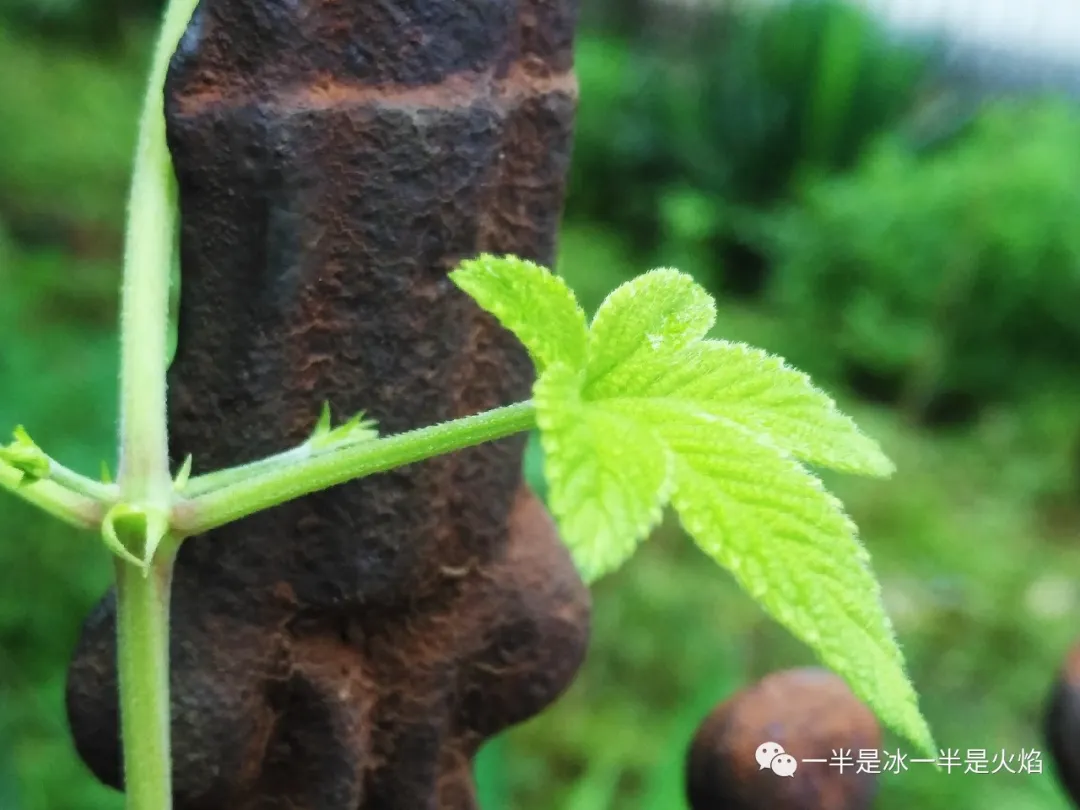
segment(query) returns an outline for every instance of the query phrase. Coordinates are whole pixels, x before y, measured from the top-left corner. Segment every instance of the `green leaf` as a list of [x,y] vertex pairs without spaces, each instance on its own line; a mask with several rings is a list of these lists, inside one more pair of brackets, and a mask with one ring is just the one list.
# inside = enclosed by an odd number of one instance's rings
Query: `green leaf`
[[820,481],[795,462],[742,426],[673,407],[666,412],[659,432],[675,458],[672,502],[686,530],[709,556],[730,571],[738,581],[776,620],[815,650],[823,662],[847,680],[855,693],[875,709],[882,720],[931,755],[936,751],[930,732],[919,711],[916,693],[905,673],[903,659],[881,601],[878,584],[869,567],[869,557],[840,503],[825,491]]
[[669,496],[686,529],[712,558],[730,570],[745,589],[779,622],[811,646],[888,724],[933,755],[933,739],[921,714],[865,551],[842,506],[799,461],[854,472],[888,476],[893,466],[877,446],[804,375],[768,353],[741,344],[704,338],[716,319],[712,298],[686,274],[659,269],[618,288],[601,306],[588,332],[586,363],[551,364],[539,377],[533,392],[545,458],[548,502],[584,576],[591,581],[621,565],[658,521]]
[[544,454],[549,507],[558,521],[563,539],[570,549],[583,578],[590,582],[613,570],[627,560],[660,519],[668,494],[670,465],[666,449],[650,429],[599,405],[582,402],[580,396],[582,373],[563,365],[554,365],[542,374],[533,391]]
[[464,262],[450,274],[450,279],[518,338],[528,351],[539,375],[549,366],[560,363],[574,369],[583,367],[586,358],[587,326],[585,315],[572,292],[563,280],[538,264],[512,257],[500,258],[485,254]]
[[637,277],[614,290],[599,307],[589,330],[587,370],[586,398],[595,399],[625,393],[640,380],[636,370],[639,365],[648,366],[675,353],[703,337],[715,323],[715,305],[708,293],[689,276],[672,269],[657,269]]
[[100,479],[102,483],[109,484],[114,483],[109,465],[107,461],[101,459],[100,468]]
[[767,435],[775,445],[804,462],[844,472],[883,477],[893,474],[894,466],[875,441],[862,433],[853,420],[838,410],[835,401],[815,387],[807,375],[787,365],[783,359],[742,343],[706,339],[696,342],[674,356],[641,361],[625,372],[635,380],[633,396],[683,402],[702,412],[731,420],[755,433]]
[[34,442],[22,426],[17,426],[13,432],[13,441],[9,444],[0,448],[0,460],[14,467],[21,472],[23,476],[20,485],[30,484],[49,477],[50,461],[48,457]]

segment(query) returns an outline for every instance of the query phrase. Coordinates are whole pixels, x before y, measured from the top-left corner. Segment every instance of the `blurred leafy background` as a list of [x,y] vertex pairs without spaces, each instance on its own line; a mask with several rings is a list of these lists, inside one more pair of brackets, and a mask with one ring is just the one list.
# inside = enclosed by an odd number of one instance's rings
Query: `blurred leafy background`
[[[943,747],[1043,750],[1040,726],[1046,693],[1067,648],[1080,634],[1080,318],[1080,106],[1048,92],[989,92],[949,77],[936,40],[900,40],[867,14],[842,2],[772,2],[761,6],[598,0],[586,4],[577,54],[582,97],[559,266],[589,308],[618,283],[653,265],[673,265],[692,272],[719,297],[718,335],[776,350],[810,372],[886,446],[900,470],[889,484],[828,477],[863,530],[926,712]],[[157,11],[157,0],[0,0],[0,426],[22,422],[63,461],[89,472],[111,453],[115,415],[116,295],[123,201],[139,98]],[[596,586],[594,640],[587,665],[570,693],[550,711],[488,745],[479,767],[485,808],[679,810],[684,752],[695,727],[716,702],[769,671],[811,662],[809,653],[776,627],[671,525],[665,525],[630,566]],[[99,545],[0,497],[0,810],[118,810],[119,795],[96,784],[74,754],[62,711],[64,670],[82,618],[108,584],[108,562]],[[1062,810],[1068,806],[1048,766],[1044,775],[966,775],[917,770],[885,776],[876,808]],[[539,453],[531,448],[526,467],[540,489]]]

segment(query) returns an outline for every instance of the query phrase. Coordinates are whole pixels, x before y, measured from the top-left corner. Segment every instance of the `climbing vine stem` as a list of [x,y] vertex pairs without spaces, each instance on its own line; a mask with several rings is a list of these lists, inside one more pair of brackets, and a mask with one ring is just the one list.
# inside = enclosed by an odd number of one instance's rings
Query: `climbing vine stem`
[[[165,135],[164,86],[168,65],[195,8],[196,0],[169,0],[153,59],[141,117],[127,211],[121,304],[120,420],[118,485],[120,501],[140,509],[167,509],[173,496],[168,457],[166,387],[169,288],[176,244],[178,217],[176,183]],[[169,665],[169,605],[172,568],[177,542],[172,534],[163,539],[148,537],[149,522],[135,523],[142,535],[122,538],[126,546],[146,550],[149,564],[142,568],[120,557],[116,561],[117,609],[117,647],[126,803],[127,810],[171,810],[171,785]]]
[[275,505],[351,480],[502,438],[531,429],[536,426],[536,413],[532,402],[522,402],[460,419],[380,439],[374,439],[328,453],[295,460],[283,455],[280,466],[268,468],[265,473],[248,476],[189,500],[177,502],[170,520],[173,529],[187,535],[199,534]]
[[170,710],[169,693],[169,597],[176,540],[168,540],[160,546],[148,572],[120,558],[115,560],[117,594],[118,670],[120,693],[122,702],[121,725],[124,753],[126,806],[130,810],[166,810],[171,807]]

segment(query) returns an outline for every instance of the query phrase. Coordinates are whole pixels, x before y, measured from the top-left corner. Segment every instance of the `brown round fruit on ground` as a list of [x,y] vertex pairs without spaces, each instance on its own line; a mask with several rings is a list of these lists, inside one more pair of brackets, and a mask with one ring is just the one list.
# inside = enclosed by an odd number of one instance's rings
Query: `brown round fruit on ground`
[[[872,712],[857,698],[841,678],[821,668],[799,668],[771,674],[720,704],[699,727],[689,750],[687,762],[687,797],[693,810],[864,810],[872,805],[878,777],[867,768],[857,773],[859,760],[869,761],[871,753],[878,755],[879,767],[884,765],[880,728]],[[789,777],[779,775],[793,766],[797,769]],[[803,762],[814,758],[825,762]]]

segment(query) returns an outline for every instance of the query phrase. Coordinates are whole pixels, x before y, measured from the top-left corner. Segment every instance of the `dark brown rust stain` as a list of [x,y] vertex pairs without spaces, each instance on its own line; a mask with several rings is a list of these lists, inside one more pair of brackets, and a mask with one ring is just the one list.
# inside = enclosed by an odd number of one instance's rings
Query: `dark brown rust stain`
[[[872,712],[856,698],[842,679],[824,669],[806,668],[773,673],[722,703],[706,718],[690,746],[687,763],[687,795],[693,810],[865,810],[871,807],[876,790],[876,774],[858,773],[852,764],[842,772],[826,763],[802,763],[803,759],[830,759],[835,751],[845,751],[853,764],[861,749],[880,750],[882,733]],[[780,777],[767,768],[762,770],[754,757],[759,746],[767,742],[775,742],[797,760],[798,768],[792,777]]]
[[[193,452],[197,473],[249,461],[304,440],[324,399],[340,416],[365,409],[388,434],[527,399],[533,370],[517,342],[448,281],[447,270],[480,251],[511,252],[552,265],[577,93],[570,70],[575,0],[203,0],[170,67],[165,115],[181,193],[183,282],[178,354],[171,372],[171,453],[178,459]],[[179,556],[173,595],[173,736],[177,806],[181,810],[373,810],[476,807],[470,761],[484,739],[543,710],[568,686],[584,656],[589,624],[589,597],[544,510],[521,482],[522,438],[513,438],[335,488],[187,541]],[[95,773],[108,784],[121,784],[113,657],[114,607],[110,596],[88,619],[69,676],[68,705],[76,745]]]
[[1044,718],[1044,731],[1054,769],[1062,786],[1074,805],[1080,808],[1080,641],[1070,650],[1052,687]]

